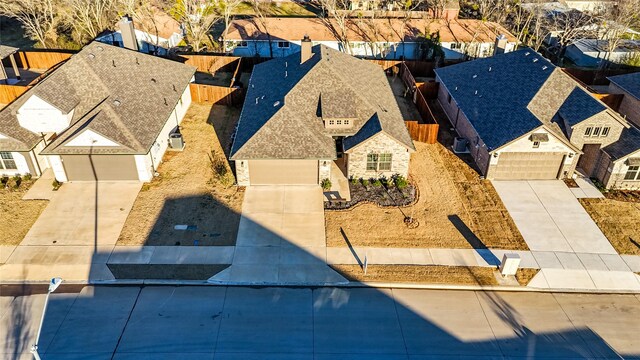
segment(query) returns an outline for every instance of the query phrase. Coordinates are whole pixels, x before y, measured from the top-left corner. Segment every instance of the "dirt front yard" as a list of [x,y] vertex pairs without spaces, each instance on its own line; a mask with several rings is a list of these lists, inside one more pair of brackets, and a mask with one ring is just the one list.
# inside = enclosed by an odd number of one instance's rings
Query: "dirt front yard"
[[609,199],[579,199],[580,202],[619,254],[640,255],[640,203],[636,202],[628,202]]
[[[122,231],[117,245],[195,245],[210,246],[235,244],[243,195],[233,184],[233,176],[225,155],[230,148],[231,136],[239,117],[239,109],[216,105],[207,105],[193,103],[181,124],[181,132],[186,143],[185,149],[181,152],[167,151],[163,162],[158,169],[159,176],[143,186],[129,215]],[[175,225],[184,225],[185,230],[176,230]]]
[[[417,150],[412,156],[410,166],[410,181],[417,185],[419,193],[419,199],[415,205],[404,208],[382,208],[369,204],[360,205],[348,211],[325,211],[327,240],[327,246],[347,246],[347,241],[353,246],[397,247],[448,248],[496,248],[516,250],[528,250],[527,246],[491,183],[486,180],[480,180],[478,174],[467,164],[439,143],[431,145],[415,142]],[[416,218],[419,224],[416,228],[409,228],[404,221],[405,216]]]
[[0,245],[18,245],[46,207],[49,201],[44,200],[22,200],[22,198],[35,180],[22,181],[19,187],[15,187],[15,180],[11,177],[8,182],[8,187],[0,186],[0,218],[5,226],[0,233]]

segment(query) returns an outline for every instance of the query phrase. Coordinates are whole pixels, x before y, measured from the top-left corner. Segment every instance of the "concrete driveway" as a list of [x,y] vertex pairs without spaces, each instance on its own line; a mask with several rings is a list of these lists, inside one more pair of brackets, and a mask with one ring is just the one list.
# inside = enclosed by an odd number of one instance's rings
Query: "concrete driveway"
[[318,186],[251,186],[246,189],[232,266],[210,279],[211,282],[265,284],[322,284],[347,282],[326,265],[326,247],[324,214],[322,189]]
[[533,251],[547,251],[600,254],[617,254],[609,242],[562,180],[540,180],[538,181],[494,181],[493,184],[529,247]]
[[67,182],[51,197],[50,202],[18,247],[12,250],[1,270],[0,281],[45,280],[50,279],[54,273],[68,281],[103,280],[114,279],[105,265],[117,241],[122,228],[137,196],[142,184],[138,182]]

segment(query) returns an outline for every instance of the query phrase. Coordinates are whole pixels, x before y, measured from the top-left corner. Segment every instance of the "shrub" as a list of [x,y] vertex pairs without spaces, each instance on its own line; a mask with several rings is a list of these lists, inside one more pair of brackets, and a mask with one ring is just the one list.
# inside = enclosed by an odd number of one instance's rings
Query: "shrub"
[[358,183],[358,179],[357,179],[352,176],[351,176],[349,180],[352,185],[357,185]]
[[326,191],[330,190],[332,185],[331,181],[327,178],[326,178],[321,181],[321,187]]
[[386,187],[387,185],[388,187],[389,182],[389,178],[388,180],[385,176],[383,176],[379,178],[379,181],[382,182],[380,183]]
[[408,183],[406,179],[402,176],[398,174],[395,174],[392,179],[396,187],[401,190],[407,187],[408,185]]
[[382,185],[382,183],[380,179],[372,179],[372,185],[375,187],[381,187]]
[[22,179],[25,181],[28,181],[32,179],[32,175],[30,173],[26,173],[28,174],[23,175]]
[[13,177],[14,181],[14,188],[19,188],[22,182],[22,177],[18,175],[17,175]]
[[7,186],[7,184],[9,180],[10,179],[6,176],[2,176],[0,179],[0,183],[1,183],[3,187]]
[[365,187],[369,185],[369,180],[365,179],[363,179],[361,178],[360,180],[363,186],[365,186]]

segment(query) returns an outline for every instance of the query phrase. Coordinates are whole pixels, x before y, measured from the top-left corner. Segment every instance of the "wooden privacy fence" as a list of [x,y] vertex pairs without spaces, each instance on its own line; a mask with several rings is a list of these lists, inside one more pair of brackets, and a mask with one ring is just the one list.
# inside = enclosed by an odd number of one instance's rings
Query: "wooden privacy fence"
[[603,102],[612,109],[616,111],[618,111],[624,96],[624,94],[597,94],[595,93],[591,95],[593,95],[597,98]]
[[236,105],[241,105],[244,99],[244,90],[241,88],[235,88],[200,84],[192,83],[190,85],[190,89],[192,101],[200,103],[209,103],[220,104],[229,106]]
[[413,140],[430,144],[436,143],[438,134],[439,126],[438,124],[421,124],[416,121],[405,121],[405,124]]
[[70,58],[74,52],[65,52],[33,51],[18,51],[14,56],[18,67],[26,69],[30,68],[33,69],[48,69]]
[[[416,121],[405,121],[411,135],[414,140],[432,144],[436,142],[439,128],[438,122],[431,110],[425,97],[419,88],[419,84],[424,87],[424,83],[416,83],[415,79],[405,64],[401,64],[401,76],[405,85],[410,89],[413,95],[413,101],[422,119],[425,123],[420,123]],[[415,123],[416,124],[408,125],[411,123]],[[430,89],[429,91],[434,91]]]
[[31,87],[27,86],[6,85],[0,84],[0,104],[8,104],[15,100],[15,99],[21,95]]
[[233,72],[237,67],[237,63],[242,58],[233,56],[210,55],[200,54],[194,54],[192,55],[179,55],[180,60],[184,60],[184,63],[196,67],[197,71],[206,72],[215,72],[219,71],[224,72]]

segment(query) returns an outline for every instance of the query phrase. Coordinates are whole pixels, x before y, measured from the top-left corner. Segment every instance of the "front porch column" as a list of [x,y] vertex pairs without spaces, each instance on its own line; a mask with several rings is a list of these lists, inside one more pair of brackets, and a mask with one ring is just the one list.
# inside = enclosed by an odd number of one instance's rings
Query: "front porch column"
[[8,84],[7,75],[4,66],[0,60],[0,83],[7,84]]
[[14,54],[9,55],[9,56],[11,64],[12,67],[17,80],[20,80],[21,78],[18,66],[17,65],[14,56]]

